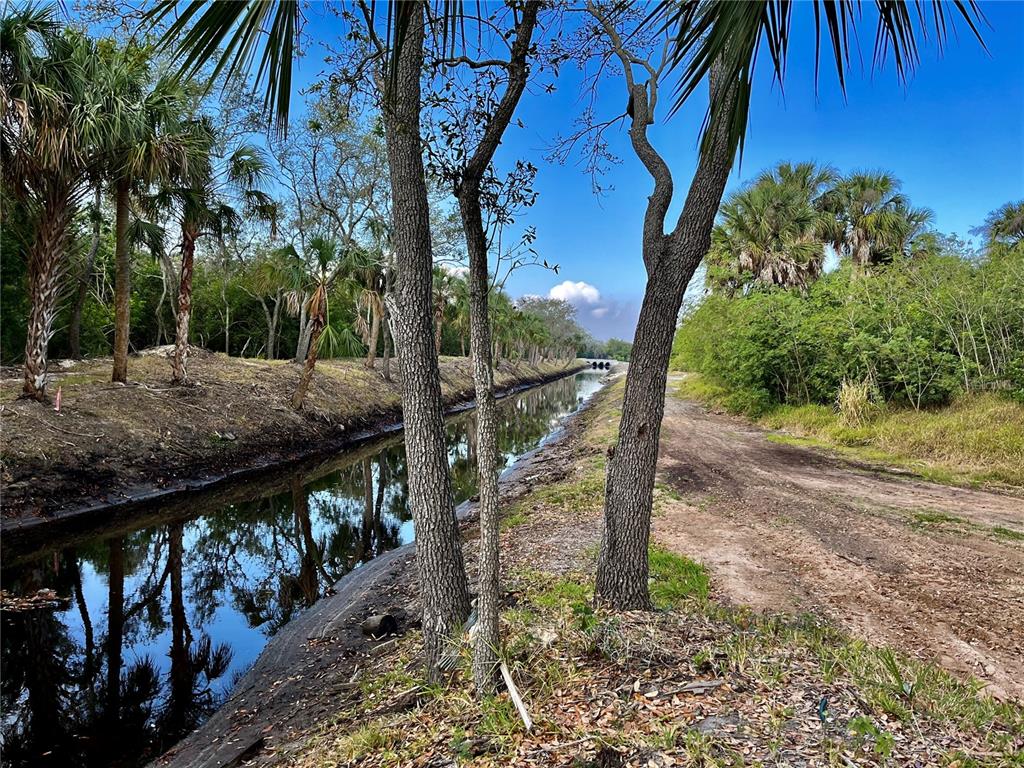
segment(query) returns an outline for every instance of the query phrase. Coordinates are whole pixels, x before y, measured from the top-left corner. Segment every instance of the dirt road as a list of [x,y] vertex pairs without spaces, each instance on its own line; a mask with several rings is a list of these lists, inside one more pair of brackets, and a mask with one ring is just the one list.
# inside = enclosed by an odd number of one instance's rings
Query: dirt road
[[717,597],[758,609],[823,612],[855,635],[940,662],[954,672],[975,675],[996,697],[1024,698],[1024,497],[949,487],[866,470],[820,453],[772,442],[764,432],[731,417],[710,413],[699,405],[669,396],[662,431],[658,477],[676,492],[663,494],[654,523],[654,536],[659,543],[708,565]]

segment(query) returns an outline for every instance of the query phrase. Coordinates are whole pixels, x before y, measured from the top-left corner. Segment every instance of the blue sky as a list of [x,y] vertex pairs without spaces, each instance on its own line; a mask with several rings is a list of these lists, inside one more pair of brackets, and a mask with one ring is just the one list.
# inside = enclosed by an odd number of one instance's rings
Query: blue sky
[[[824,49],[819,87],[814,84],[813,16],[809,5],[796,6],[785,95],[773,84],[767,58],[762,63],[754,93],[744,158],[730,180],[730,189],[780,160],[815,160],[843,171],[884,168],[900,178],[913,204],[933,209],[936,229],[965,236],[995,208],[1024,194],[1024,2],[982,2],[990,26],[983,29],[986,53],[963,24],[940,57],[934,45],[923,46],[920,65],[908,85],[900,85],[891,66],[876,71],[871,64],[874,24],[869,15],[860,27],[862,62],[853,59],[844,100]],[[525,157],[539,166],[537,204],[521,220],[537,228],[536,248],[545,259],[560,264],[560,275],[534,268],[515,274],[507,286],[513,295],[528,293],[573,298],[583,324],[599,338],[631,337],[646,278],[639,248],[642,215],[652,182],[629,149],[625,126],[610,133],[611,149],[623,159],[603,180],[615,188],[599,198],[592,195],[590,179],[577,165],[552,165],[543,160],[556,136],[568,132],[581,108],[579,71],[564,65],[551,95],[538,88],[525,96],[518,113],[525,128],[511,128],[498,154],[499,169]],[[674,172],[677,213],[696,162],[697,137],[705,105],[702,93],[690,105],[652,129],[652,138]],[[621,112],[626,93],[619,80],[609,79],[601,92],[597,109],[609,118]],[[321,66],[319,48],[313,44],[301,66],[300,82],[314,79]],[[308,23],[313,38],[338,27],[313,10]]]

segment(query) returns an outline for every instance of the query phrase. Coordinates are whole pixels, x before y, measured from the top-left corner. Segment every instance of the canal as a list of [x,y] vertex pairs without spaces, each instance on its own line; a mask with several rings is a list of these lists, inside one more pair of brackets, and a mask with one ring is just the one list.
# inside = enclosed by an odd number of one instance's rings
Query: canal
[[[193,502],[140,512],[138,525],[96,526],[71,538],[55,536],[51,547],[36,536],[26,549],[16,536],[0,541],[0,584],[4,593],[0,642],[3,765],[15,766],[138,766],[158,755],[193,730],[219,706],[274,633],[330,591],[339,578],[382,553],[413,540],[415,532],[408,504],[404,447],[401,435],[364,445],[309,468],[248,480],[225,493],[198,495]],[[600,388],[601,371],[567,377],[502,399],[499,448],[507,467],[557,434],[564,419]],[[472,498],[476,490],[474,413],[470,410],[448,420],[446,437],[456,503]]]

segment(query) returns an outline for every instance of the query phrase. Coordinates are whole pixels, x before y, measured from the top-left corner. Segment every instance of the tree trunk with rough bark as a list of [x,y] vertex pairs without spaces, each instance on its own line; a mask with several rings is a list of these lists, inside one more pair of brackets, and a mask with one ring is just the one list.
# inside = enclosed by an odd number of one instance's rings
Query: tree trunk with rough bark
[[364,364],[365,367],[372,370],[375,365],[381,317],[379,313],[375,307],[371,307],[371,323],[367,355]]
[[129,186],[127,180],[117,180],[115,187],[115,317],[112,382],[127,382],[127,362],[130,328],[131,264],[128,239],[129,209]]
[[176,336],[172,364],[172,383],[182,384],[187,381],[187,360],[189,341],[189,328],[191,309],[192,285],[196,232],[188,226],[183,231],[182,254],[182,263],[179,281],[178,309],[176,321]]
[[56,188],[51,190],[40,214],[35,233],[35,237],[28,254],[28,267],[30,310],[27,327],[23,381],[23,395],[42,402],[46,401],[47,350],[54,331],[53,324],[56,316],[64,256],[68,238],[68,231],[74,212],[67,189]]
[[88,292],[89,282],[92,277],[99,246],[100,239],[101,219],[100,215],[101,189],[98,183],[94,189],[93,222],[91,242],[85,266],[79,278],[68,331],[69,338],[70,356],[74,359],[81,359],[81,321]]
[[302,363],[306,358],[308,349],[311,330],[311,318],[307,318],[307,302],[305,293],[303,293],[301,299],[299,321],[299,332],[295,355],[293,359],[294,363]]
[[528,72],[527,57],[540,6],[540,2],[528,2],[517,26],[508,69],[508,84],[490,119],[486,123],[479,143],[464,166],[460,183],[455,187],[469,258],[470,341],[476,401],[476,420],[480,542],[477,620],[474,643],[473,669],[474,681],[480,694],[493,693],[500,645],[499,624],[500,578],[497,423],[497,405],[494,394],[489,306],[488,244],[480,201],[482,180],[525,88]]
[[425,5],[417,1],[409,12],[412,18],[401,49],[383,112],[393,206],[393,243],[397,260],[398,282],[394,305],[389,308],[393,317],[402,376],[406,455],[409,468],[409,500],[416,527],[416,555],[423,608],[422,624],[428,674],[436,678],[442,653],[469,613],[469,593],[454,506],[445,440],[439,369],[435,352],[432,310],[432,255],[429,208],[422,155],[420,120]]
[[[596,576],[595,599],[619,609],[647,609],[651,606],[648,587],[648,549],[653,490],[668,368],[676,320],[687,285],[710,245],[710,233],[733,162],[723,126],[715,133],[711,152],[701,159],[694,176],[683,209],[673,231],[666,236],[663,226],[672,197],[672,175],[666,163],[650,144],[645,131],[654,118],[649,109],[646,85],[638,84],[633,87],[634,116],[630,134],[633,149],[655,181],[655,188],[648,201],[643,230],[642,252],[648,278],[636,332],[616,444],[610,449],[606,476],[604,526]],[[727,87],[714,67],[711,78],[712,91]]]
[[500,600],[500,572],[497,443],[497,405],[494,395],[490,350],[491,346],[488,301],[489,280],[486,236],[483,227],[479,196],[479,179],[474,183],[464,184],[458,199],[469,255],[470,328],[472,359],[476,404],[477,463],[478,476],[480,545],[477,609],[477,622],[474,641],[473,670],[475,684],[481,693],[493,693],[500,641],[498,623],[498,612]]
[[[311,303],[316,303],[318,307],[317,311],[311,318],[310,342],[302,374],[292,399],[292,407],[297,410],[301,409],[310,384],[318,357],[318,349],[319,341],[326,324],[326,295],[317,298],[315,294]],[[317,289],[326,294],[326,288],[321,287]]]

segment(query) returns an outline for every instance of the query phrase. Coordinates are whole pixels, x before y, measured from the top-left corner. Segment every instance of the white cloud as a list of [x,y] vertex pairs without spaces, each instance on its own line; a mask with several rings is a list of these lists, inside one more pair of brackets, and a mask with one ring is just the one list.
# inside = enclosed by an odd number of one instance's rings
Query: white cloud
[[599,319],[604,317],[608,313],[610,308],[606,306],[602,306],[591,310],[591,315],[594,317]]
[[600,291],[595,287],[583,281],[574,282],[567,280],[562,283],[551,288],[548,294],[549,298],[560,300],[575,304],[583,303],[588,304],[595,304],[600,301]]

